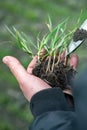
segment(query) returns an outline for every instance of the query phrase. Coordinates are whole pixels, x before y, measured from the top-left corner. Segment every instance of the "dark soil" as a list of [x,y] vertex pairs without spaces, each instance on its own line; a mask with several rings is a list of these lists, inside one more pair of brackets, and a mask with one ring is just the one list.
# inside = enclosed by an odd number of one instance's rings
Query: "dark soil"
[[[47,65],[48,61],[46,60],[42,62],[38,64],[37,64],[33,70],[33,74],[38,77],[42,79],[46,82],[53,87],[59,87],[63,90],[70,87],[67,86],[70,85],[70,84],[73,79],[76,72],[77,71],[73,70],[73,68],[69,66],[63,64],[65,63],[61,62],[54,66],[54,67],[53,71],[50,71],[46,72]],[[52,64],[52,59],[51,62]]]
[[87,31],[83,29],[77,29],[74,34],[73,39],[75,42],[79,40],[85,40],[87,37]]

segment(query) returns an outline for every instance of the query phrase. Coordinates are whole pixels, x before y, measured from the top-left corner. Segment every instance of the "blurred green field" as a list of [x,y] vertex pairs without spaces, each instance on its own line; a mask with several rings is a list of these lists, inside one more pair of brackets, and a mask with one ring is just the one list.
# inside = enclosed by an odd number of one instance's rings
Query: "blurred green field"
[[[87,12],[86,8],[87,1],[85,0],[65,0],[67,1],[61,0],[11,0],[2,0],[4,1],[0,1],[0,130],[19,130],[19,129],[23,130],[27,130],[33,119],[33,117],[29,109],[29,104],[25,99],[20,90],[18,84],[16,80],[12,75],[9,70],[2,62],[2,58],[6,55],[11,55],[17,57],[25,67],[26,68],[29,63],[30,59],[31,60],[29,56],[14,46],[12,43],[13,40],[11,35],[8,32],[5,27],[6,24],[9,28],[12,28],[12,26],[16,27],[18,30],[23,31],[31,37],[35,42],[36,44],[36,36],[40,31],[42,36],[47,30],[45,23],[47,23],[48,17],[49,14],[51,16],[52,22],[54,26],[59,23],[66,18],[69,17],[69,23],[68,27],[69,29],[74,27],[80,15],[82,9],[83,11],[81,18],[81,22],[85,19],[87,18]],[[87,47],[82,46],[78,49],[76,53],[78,53],[80,58],[80,63],[78,69],[79,70],[80,70],[85,66],[87,65],[87,60],[86,51]]]

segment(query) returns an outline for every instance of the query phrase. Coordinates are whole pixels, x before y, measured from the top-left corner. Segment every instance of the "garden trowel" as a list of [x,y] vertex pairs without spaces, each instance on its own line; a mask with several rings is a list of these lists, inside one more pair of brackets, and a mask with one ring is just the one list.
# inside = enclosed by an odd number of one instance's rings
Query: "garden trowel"
[[80,36],[80,38],[76,40],[75,38],[75,40],[73,39],[69,45],[67,52],[66,56],[67,55],[68,55],[72,53],[74,51],[84,42],[87,37],[87,19],[86,19],[78,30],[79,31],[79,35],[81,35],[82,32],[83,33],[85,34],[82,34],[84,36],[82,37]]

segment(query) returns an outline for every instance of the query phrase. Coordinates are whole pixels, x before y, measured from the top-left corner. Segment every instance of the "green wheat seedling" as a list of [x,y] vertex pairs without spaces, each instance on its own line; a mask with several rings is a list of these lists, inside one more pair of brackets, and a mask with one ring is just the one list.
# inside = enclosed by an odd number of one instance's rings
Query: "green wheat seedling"
[[[43,37],[40,41],[40,36],[37,36],[37,42],[36,44],[32,41],[30,37],[27,36],[24,32],[20,32],[14,27],[13,26],[13,31],[12,31],[7,27],[6,27],[10,33],[11,33],[16,40],[16,45],[21,49],[27,53],[28,53],[30,57],[34,57],[34,55],[35,55],[33,50],[35,49],[32,50],[32,47],[33,49],[34,47],[37,52],[38,60],[40,63],[43,59],[47,59],[48,60],[47,71],[53,70],[54,66],[60,62],[60,58],[61,54],[65,51],[68,51],[68,47],[70,43],[73,33],[75,30],[75,29],[71,31],[68,31],[67,33],[67,21],[68,21],[67,19],[62,22],[55,27],[53,29],[53,26],[50,18],[49,17],[49,21],[47,25],[47,26],[49,30],[49,32],[43,36]],[[44,48],[45,52],[45,54],[44,52],[42,56],[41,53],[41,52]],[[51,66],[51,60],[53,61]],[[55,61],[56,59],[56,63]],[[66,59],[66,56],[65,57]]]

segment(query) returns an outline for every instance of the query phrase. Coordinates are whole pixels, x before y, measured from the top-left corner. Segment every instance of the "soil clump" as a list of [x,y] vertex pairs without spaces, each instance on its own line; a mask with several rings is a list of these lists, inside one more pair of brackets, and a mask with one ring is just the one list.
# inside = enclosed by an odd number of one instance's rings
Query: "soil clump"
[[[73,69],[74,68],[67,65],[64,65],[64,62],[59,62],[59,63],[54,65],[53,71],[50,71],[46,72],[47,67],[48,63],[48,60],[44,60],[46,61],[43,61],[39,63],[38,62],[33,70],[33,74],[38,77],[40,78],[49,84],[50,86],[55,87],[59,87],[63,90],[68,88],[69,89],[70,89],[69,86],[71,83],[76,73],[77,72]],[[53,61],[51,58],[51,64],[50,68],[52,65]]]

